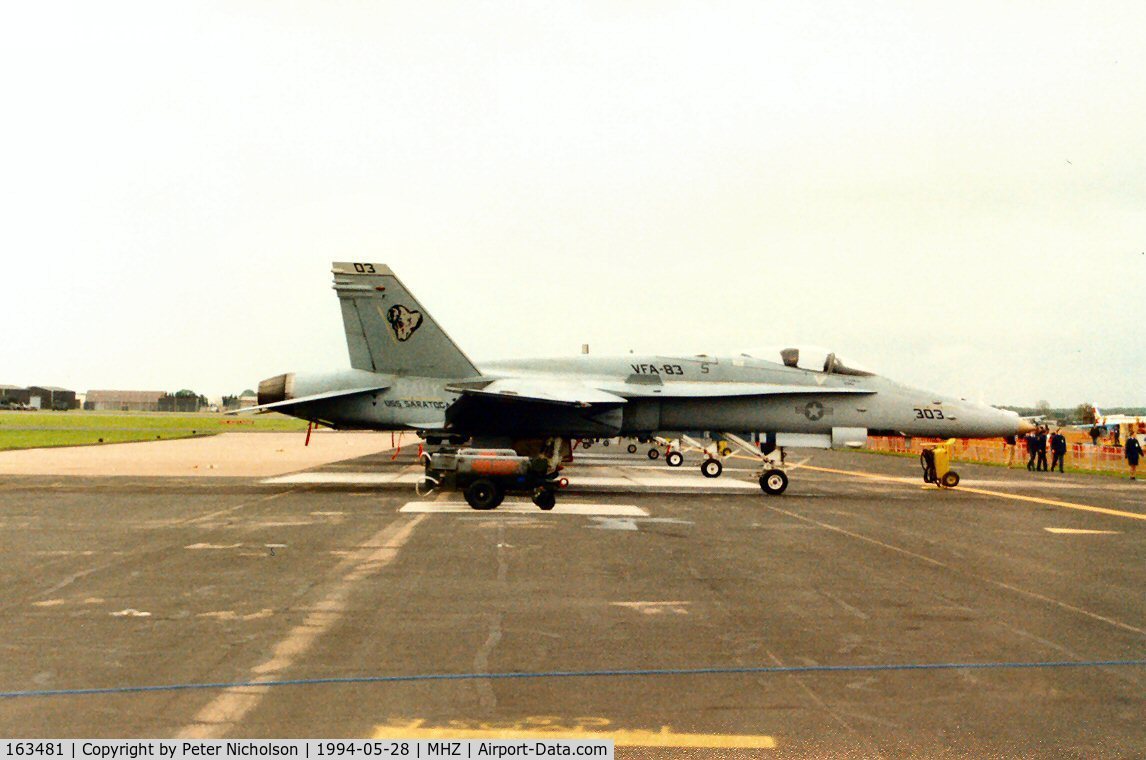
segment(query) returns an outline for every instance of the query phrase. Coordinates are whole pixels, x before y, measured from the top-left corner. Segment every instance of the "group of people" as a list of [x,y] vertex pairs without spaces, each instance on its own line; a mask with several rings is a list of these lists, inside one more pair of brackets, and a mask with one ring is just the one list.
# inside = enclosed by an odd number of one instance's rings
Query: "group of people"
[[[1060,472],[1064,472],[1064,463],[1067,446],[1066,438],[1059,427],[1052,435],[1047,427],[1042,426],[1023,437],[1028,455],[1027,470],[1032,471],[1048,471],[1047,454],[1048,446],[1052,455],[1048,470],[1053,471],[1057,467]],[[1127,434],[1123,450],[1130,472],[1130,480],[1136,479],[1136,470],[1143,453],[1142,444],[1134,434]],[[1101,429],[1097,424],[1089,433],[1096,445]],[[1118,429],[1115,427],[1115,441],[1118,441]]]
[[1066,439],[1060,428],[1050,435],[1048,427],[1038,427],[1036,430],[1026,435],[1024,439],[1028,455],[1027,470],[1032,471],[1048,471],[1047,455],[1048,445],[1052,454],[1052,460],[1049,468],[1052,472],[1057,467],[1060,473],[1064,471],[1064,463],[1067,446]]

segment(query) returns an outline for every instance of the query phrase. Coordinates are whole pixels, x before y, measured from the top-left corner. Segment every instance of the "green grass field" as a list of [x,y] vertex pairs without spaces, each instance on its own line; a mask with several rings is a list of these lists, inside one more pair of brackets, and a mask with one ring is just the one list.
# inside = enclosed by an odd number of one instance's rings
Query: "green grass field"
[[295,431],[306,429],[305,421],[277,414],[230,416],[214,413],[181,414],[176,413],[128,412],[89,412],[73,410],[66,412],[34,411],[0,411],[0,450],[80,445],[194,437],[229,432]]

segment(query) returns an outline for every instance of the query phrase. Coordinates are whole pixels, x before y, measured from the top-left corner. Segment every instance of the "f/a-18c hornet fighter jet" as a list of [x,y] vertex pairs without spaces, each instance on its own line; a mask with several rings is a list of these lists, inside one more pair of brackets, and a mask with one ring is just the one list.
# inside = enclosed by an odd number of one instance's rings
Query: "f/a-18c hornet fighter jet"
[[387,266],[378,263],[333,263],[334,286],[340,301],[352,369],[320,374],[288,373],[260,381],[257,410],[274,410],[338,429],[417,431],[432,445],[466,443],[545,458],[551,479],[576,438],[654,437],[669,431],[708,431],[724,440],[738,441],[763,461],[760,484],[766,494],[781,494],[789,482],[781,461],[737,436],[763,432],[767,441],[820,447],[861,445],[870,430],[894,431],[908,435],[947,438],[1011,437],[1033,428],[1015,413],[907,387],[853,366],[831,353],[811,358],[797,349],[778,350],[774,356],[627,356],[612,358],[583,355],[571,358],[504,361],[475,366]]

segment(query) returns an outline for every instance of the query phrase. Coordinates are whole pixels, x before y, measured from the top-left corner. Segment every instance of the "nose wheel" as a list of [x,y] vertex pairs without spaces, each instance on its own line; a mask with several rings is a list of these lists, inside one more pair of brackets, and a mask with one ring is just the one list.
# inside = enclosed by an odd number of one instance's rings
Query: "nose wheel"
[[759,484],[763,492],[768,495],[780,495],[786,490],[789,480],[785,472],[778,469],[771,469],[764,472],[759,479]]
[[722,464],[719,460],[710,458],[705,460],[701,465],[700,468],[702,475],[707,478],[716,478],[721,475],[723,468]]

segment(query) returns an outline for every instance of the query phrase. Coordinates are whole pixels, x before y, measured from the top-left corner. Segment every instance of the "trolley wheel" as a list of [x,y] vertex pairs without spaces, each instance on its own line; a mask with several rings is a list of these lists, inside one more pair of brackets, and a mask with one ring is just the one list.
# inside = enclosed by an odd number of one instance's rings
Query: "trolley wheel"
[[637,452],[638,448],[636,444],[628,444],[627,449],[628,453],[632,454]]
[[764,472],[759,479],[759,484],[764,493],[770,495],[778,495],[783,493],[787,487],[788,483],[788,477],[782,470],[772,469]]
[[474,510],[491,510],[495,508],[502,502],[504,495],[501,489],[497,484],[490,480],[482,478],[474,481],[465,489],[464,495],[467,502]]
[[684,458],[682,453],[678,451],[671,451],[666,456],[666,463],[671,467],[677,467],[682,466]]
[[601,443],[602,447],[606,447],[610,446],[610,440],[608,439],[604,439]]
[[716,478],[720,476],[723,468],[721,461],[710,458],[706,460],[700,465],[700,469],[703,476],[707,478]]
[[648,459],[652,460],[656,460],[660,455],[660,451],[656,448],[650,448],[647,453]]
[[548,511],[554,508],[556,501],[556,497],[554,491],[549,488],[540,488],[533,495],[532,500],[534,504],[544,511]]
[[960,481],[959,475],[954,471],[949,471],[944,474],[941,480],[941,486],[948,488],[953,488],[957,486]]

